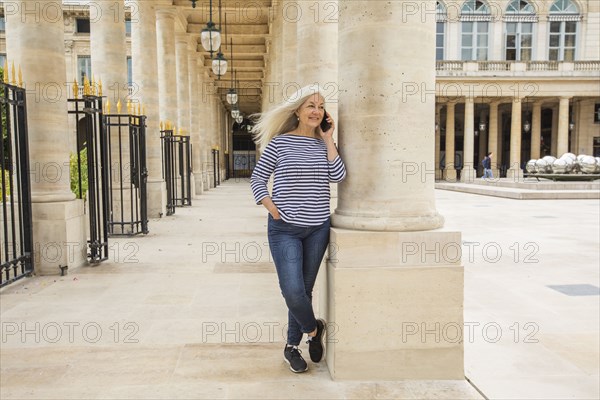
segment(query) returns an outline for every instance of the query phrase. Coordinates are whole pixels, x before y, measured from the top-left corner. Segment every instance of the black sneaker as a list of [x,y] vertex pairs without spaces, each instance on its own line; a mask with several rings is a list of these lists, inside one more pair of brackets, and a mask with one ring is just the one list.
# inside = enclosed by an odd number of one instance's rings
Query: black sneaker
[[313,362],[320,362],[323,357],[324,334],[326,327],[325,321],[321,319],[317,319],[317,331],[316,336],[312,337],[309,336],[307,343],[309,344],[309,351],[310,357]]
[[285,346],[284,353],[284,359],[289,365],[292,372],[298,373],[305,372],[308,368],[307,364],[301,355],[301,350],[298,349],[297,346]]

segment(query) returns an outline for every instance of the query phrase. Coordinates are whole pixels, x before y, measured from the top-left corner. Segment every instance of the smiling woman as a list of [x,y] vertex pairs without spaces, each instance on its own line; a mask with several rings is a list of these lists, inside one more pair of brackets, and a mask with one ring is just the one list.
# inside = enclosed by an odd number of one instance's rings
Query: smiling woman
[[[325,113],[324,100],[317,87],[304,87],[288,100],[272,110],[261,115],[253,130],[264,151],[252,174],[251,187],[257,204],[262,204],[268,211],[268,234],[269,244],[278,275],[280,287],[288,308],[288,337],[283,356],[293,372],[305,372],[308,367],[298,347],[304,333],[308,334],[309,352],[312,362],[320,362],[323,356],[323,341],[326,325],[324,320],[316,319],[312,306],[312,292],[320,265],[329,242],[330,214],[330,199],[329,182],[341,182],[346,176],[345,166],[338,153],[332,137],[335,126],[333,119]],[[274,173],[273,196],[268,193],[267,182]],[[330,127],[324,132],[319,126],[325,117]]]

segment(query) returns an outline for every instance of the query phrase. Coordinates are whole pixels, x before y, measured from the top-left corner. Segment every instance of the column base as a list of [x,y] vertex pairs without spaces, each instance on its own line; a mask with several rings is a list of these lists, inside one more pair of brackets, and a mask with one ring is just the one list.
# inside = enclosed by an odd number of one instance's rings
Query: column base
[[157,181],[147,181],[147,198],[148,214],[148,218],[160,218],[166,215],[167,193],[166,188],[166,184],[164,180]]
[[202,172],[194,174],[194,184],[195,192],[192,192],[196,195],[202,195],[204,191],[204,182],[203,175],[205,175]]
[[507,170],[507,178],[512,179],[515,181],[521,181],[523,178],[523,170],[519,168],[511,168]]
[[343,210],[337,209],[332,216],[332,225],[338,228],[349,229],[361,231],[380,231],[387,232],[392,231],[396,232],[401,231],[426,231],[441,228],[444,223],[444,218],[436,212],[426,215],[388,217],[384,217],[361,215],[354,213],[345,213]]
[[472,183],[475,181],[476,177],[477,174],[475,169],[471,168],[464,168],[461,170],[461,174],[460,181],[464,183]]
[[443,170],[439,169],[436,169],[435,172],[435,179],[438,180],[442,180],[443,178]]
[[192,172],[190,175],[190,191],[192,199],[190,199],[190,204],[196,192],[195,184],[196,185],[194,172],[193,174]]
[[461,263],[461,235],[457,232],[360,232],[331,228],[330,253],[327,263],[327,306],[328,326],[326,344],[326,361],[332,378],[338,380],[402,380],[407,379],[430,380],[464,379],[463,316],[464,272]]
[[34,255],[34,272],[39,275],[61,275],[61,266],[66,266],[70,269],[79,267],[87,263],[87,245],[86,216],[84,212],[84,200],[77,199],[69,201],[45,203],[32,203]]
[[444,180],[449,182],[453,182],[453,183],[457,182],[457,173],[456,169],[452,168],[453,169],[445,169],[444,172]]

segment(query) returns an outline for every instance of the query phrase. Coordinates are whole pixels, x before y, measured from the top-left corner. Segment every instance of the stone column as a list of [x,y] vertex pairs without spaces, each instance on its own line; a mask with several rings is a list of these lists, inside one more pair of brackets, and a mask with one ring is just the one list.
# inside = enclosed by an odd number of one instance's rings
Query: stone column
[[[11,3],[16,10],[47,9],[46,18],[39,18],[39,14],[22,12],[6,13],[6,49],[9,63],[21,68],[24,86],[27,90],[27,120],[28,128],[31,195],[33,219],[34,269],[37,275],[58,275],[61,271],[59,266],[78,267],[86,262],[87,246],[87,233],[85,229],[84,202],[76,199],[70,188],[70,180],[68,136],[76,133],[65,131],[68,125],[67,98],[71,95],[62,86],[66,76],[63,11],[61,3],[51,0],[18,0]],[[36,97],[39,88],[45,88],[47,95]]]
[[541,108],[542,104],[539,100],[533,103],[532,112],[532,118],[531,151],[530,155],[531,159],[540,159],[541,130]]
[[142,103],[145,109],[147,118],[146,144],[148,176],[147,186],[148,204],[148,218],[156,218],[162,215],[166,215],[166,185],[162,175],[162,154],[161,150],[159,100],[157,77],[158,66],[157,62],[156,13],[154,4],[145,0],[128,0],[126,4],[136,10],[132,18],[131,49],[132,58],[134,94],[132,101]]
[[196,183],[196,188],[201,187],[203,193],[208,190],[208,150],[207,136],[209,131],[208,126],[208,108],[209,106],[207,94],[207,88],[205,84],[205,76],[206,74],[203,57],[199,57],[197,61],[198,73],[198,84],[199,96],[196,111],[199,115],[200,121],[198,137],[198,154],[200,164],[200,168],[195,175]]
[[297,22],[301,16],[301,9],[297,1],[293,0],[284,0],[283,3],[282,13],[283,23],[283,46],[284,50],[283,61],[283,85],[288,85],[297,81]]
[[499,169],[498,167],[500,159],[500,156],[498,148],[498,110],[499,102],[490,102],[489,130],[488,141],[488,152],[492,152],[492,171],[494,177],[499,178]]
[[557,155],[558,130],[558,124],[559,118],[558,107],[553,105],[552,110],[552,116],[551,139],[551,145],[550,143],[551,151],[551,155],[556,157],[560,157],[560,155]]
[[[348,175],[339,186],[339,204],[332,218],[331,243],[335,244],[335,256],[328,259],[328,321],[336,328],[336,340],[328,342],[326,360],[333,379],[381,380],[422,379],[463,379],[463,346],[460,342],[436,341],[434,336],[422,341],[420,335],[402,338],[407,322],[412,327],[463,326],[463,270],[460,264],[460,233],[443,231],[427,232],[443,226],[443,217],[436,212],[434,192],[434,139],[435,98],[430,96],[424,103],[420,95],[403,97],[401,88],[419,81],[426,87],[435,87],[435,15],[410,17],[403,14],[403,1],[360,1],[339,2],[339,48],[344,50],[339,52],[340,118],[340,150],[345,159]],[[441,248],[453,248],[452,256],[439,254]],[[436,1],[430,0],[426,6],[434,10]],[[411,129],[397,129],[410,121]],[[369,71],[369,81],[365,82],[365,71]]]
[[170,8],[161,8],[156,11],[157,19],[157,41],[158,63],[158,76],[160,119],[163,121],[170,121],[175,125],[178,121],[177,104],[178,106],[177,90],[175,28],[175,20],[176,12]]
[[[101,80],[103,84],[103,93],[111,103],[111,114],[118,114],[117,105],[121,100],[122,108],[121,115],[129,112],[126,106],[128,95],[127,54],[125,26],[124,0],[101,0],[94,3],[94,7],[90,7],[91,32],[90,40],[92,71],[97,80]],[[112,198],[111,207],[112,222],[126,222],[135,220],[135,209],[131,203],[136,201],[131,192],[132,166],[130,162],[130,146],[128,132],[116,127],[110,127],[110,158]],[[112,228],[114,234],[125,234],[130,233],[131,228],[124,225],[120,226],[116,225]]]
[[451,182],[456,182],[457,176],[455,164],[455,103],[452,102],[447,103],[446,120],[445,154],[445,180]]
[[465,100],[464,126],[463,147],[463,165],[461,173],[461,182],[472,183],[476,176],[476,171],[474,167],[474,97],[466,97]]
[[557,149],[555,157],[559,157],[568,152],[569,148],[569,105],[570,97],[561,97],[559,102],[558,123],[558,128]]
[[[283,33],[283,23],[284,25],[283,17],[281,13],[281,4],[279,1],[279,4],[275,6],[278,10],[276,14],[275,27],[274,31],[276,36],[274,41],[276,53],[276,80],[282,88],[285,87],[283,79],[283,74],[284,62],[285,56],[284,56]],[[284,93],[281,89],[276,93],[278,93],[277,104],[284,100]]]
[[436,104],[435,125],[435,148],[434,152],[435,172],[435,179],[438,180],[442,179],[442,172],[440,166],[440,133],[441,129],[440,118],[440,112],[443,104]]
[[203,58],[197,51],[197,42],[195,38],[190,38],[189,42],[188,53],[189,92],[190,132],[190,139],[192,146],[192,159],[193,177],[192,181],[193,187],[192,195],[200,195],[203,193],[202,188],[202,181],[201,177],[202,173],[200,134],[200,129],[202,121],[201,114],[198,109],[202,106],[202,100],[200,91],[199,80],[198,60]]
[[[331,18],[327,18],[331,13],[332,8],[337,6],[338,0],[319,0],[310,2],[297,2],[298,8],[302,10],[297,23],[297,86],[301,87],[314,84],[320,85],[325,97],[325,109],[333,118],[339,128],[338,117],[338,53],[337,49],[338,37],[338,24]],[[331,184],[331,198],[338,199],[338,184]],[[334,140],[338,142],[338,128],[334,133]],[[320,40],[314,40],[317,36]]]
[[188,62],[188,48],[189,40],[186,35],[177,35],[175,48],[176,54],[176,72],[177,94],[177,127],[185,134],[189,134],[190,124],[190,107],[189,109],[190,92]]
[[90,7],[90,16],[91,26],[90,41],[92,72],[97,81],[101,79],[103,86],[103,95],[107,97],[113,105],[112,109],[116,110],[116,104],[120,99],[123,105],[123,110],[126,110],[125,104],[128,93],[127,62],[127,55],[125,25],[124,0],[97,0],[94,7]]
[[203,85],[203,128],[202,142],[203,144],[203,159],[205,163],[203,170],[203,188],[205,192],[213,188],[213,163],[212,150],[213,146],[212,139],[214,119],[213,118],[213,89],[212,82],[207,71],[203,69],[202,73],[201,73]]
[[507,173],[507,177],[516,180],[521,180],[523,172],[520,166],[521,162],[521,140],[522,130],[521,122],[522,100],[523,99],[515,97],[512,102],[511,121],[510,148],[510,164]]

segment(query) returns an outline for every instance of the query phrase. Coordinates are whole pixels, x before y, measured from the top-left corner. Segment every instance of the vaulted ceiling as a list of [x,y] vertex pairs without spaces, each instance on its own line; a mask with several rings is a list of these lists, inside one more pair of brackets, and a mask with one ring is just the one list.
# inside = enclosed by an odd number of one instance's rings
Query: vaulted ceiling
[[[272,18],[272,0],[221,0],[221,26],[222,44],[220,50],[227,59],[229,64],[227,72],[219,81],[211,70],[212,61],[209,52],[205,52],[200,42],[200,33],[209,20],[210,16],[209,0],[197,1],[196,8],[192,8],[192,2],[188,0],[174,0],[173,4],[179,8],[187,19],[187,34],[197,36],[197,49],[204,59],[204,65],[210,76],[214,78],[220,93],[224,99],[227,92],[231,86],[232,69],[236,71],[240,89],[238,93],[240,110],[246,115],[260,111],[263,82],[267,60],[267,42],[270,37],[270,22]],[[212,20],[219,28],[219,0],[212,0]],[[233,55],[233,69],[231,60]]]

